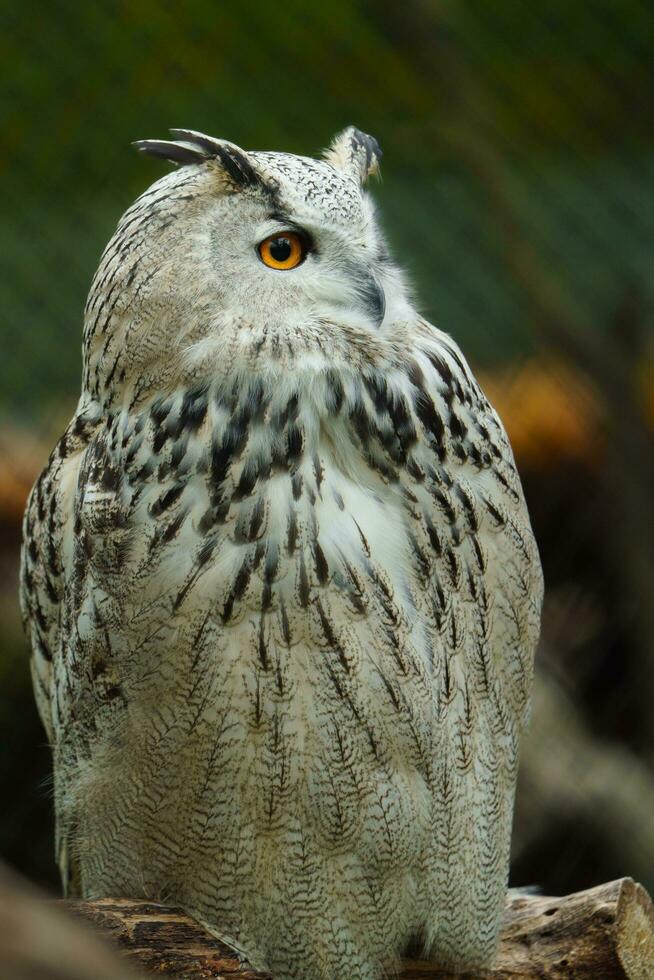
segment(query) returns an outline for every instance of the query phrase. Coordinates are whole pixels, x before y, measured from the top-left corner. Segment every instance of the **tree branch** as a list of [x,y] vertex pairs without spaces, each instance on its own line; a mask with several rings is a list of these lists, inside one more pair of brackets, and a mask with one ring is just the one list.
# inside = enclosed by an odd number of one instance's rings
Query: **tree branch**
[[[123,980],[150,975],[188,980],[272,980],[269,976],[239,961],[235,953],[180,910],[147,901],[109,898],[93,901],[50,902],[0,865],[0,977],[10,980]],[[475,980],[648,980],[654,976],[654,908],[644,888],[625,878],[562,898],[512,894],[508,897],[499,951],[494,969]],[[400,980],[456,980],[426,961],[405,960],[399,973]],[[97,937],[77,919],[93,925],[102,938]],[[471,975],[457,980],[474,980]]]
[[[487,980],[573,979],[578,980],[646,980],[654,975],[654,913],[651,900],[643,888],[626,878],[562,898],[509,896],[496,967],[486,975]],[[269,976],[240,963],[232,950],[208,934],[202,927],[178,910],[149,902],[124,899],[105,899],[92,902],[63,902],[67,910],[92,923],[115,942],[134,965],[155,975],[195,980],[228,977],[232,980],[263,980]],[[399,975],[404,980],[444,980],[449,977],[427,962],[406,960]]]

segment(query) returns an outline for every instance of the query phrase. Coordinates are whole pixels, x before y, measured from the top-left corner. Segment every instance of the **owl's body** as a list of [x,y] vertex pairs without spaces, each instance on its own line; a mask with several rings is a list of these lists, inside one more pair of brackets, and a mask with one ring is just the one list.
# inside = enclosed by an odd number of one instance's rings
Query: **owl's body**
[[[178,156],[183,168],[159,182],[127,212],[103,257],[87,306],[84,387],[78,410],[31,495],[25,526],[22,599],[33,642],[35,691],[54,752],[59,861],[70,894],[143,896],[180,905],[280,980],[378,980],[412,942],[452,970],[485,966],[494,952],[504,899],[519,743],[528,712],[541,594],[540,568],[512,455],[504,432],[453,342],[416,315],[384,248],[359,181],[373,162],[374,143],[348,130],[323,163],[277,154],[258,154],[185,135]],[[289,272],[264,268],[255,247],[268,233],[301,226],[314,243],[303,264]]]

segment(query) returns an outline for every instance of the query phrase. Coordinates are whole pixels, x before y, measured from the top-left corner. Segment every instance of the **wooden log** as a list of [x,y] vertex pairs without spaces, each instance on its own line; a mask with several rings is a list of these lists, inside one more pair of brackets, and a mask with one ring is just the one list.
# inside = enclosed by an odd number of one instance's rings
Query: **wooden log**
[[[566,980],[652,980],[654,976],[654,911],[648,893],[631,879],[626,878],[561,898],[509,895],[496,965],[489,973],[474,975],[485,980]],[[182,980],[271,980],[269,975],[240,962],[231,949],[208,934],[203,927],[178,910],[150,902],[121,899],[104,899],[91,902],[66,902],[61,904],[75,915],[94,924],[120,947],[129,960],[150,974]],[[404,960],[399,976],[404,980],[446,980],[452,977],[426,961]]]
[[60,907],[62,903],[45,900],[42,894],[7,868],[0,861],[0,980],[135,980],[143,975],[134,972],[107,942],[103,942],[90,929],[84,928]]

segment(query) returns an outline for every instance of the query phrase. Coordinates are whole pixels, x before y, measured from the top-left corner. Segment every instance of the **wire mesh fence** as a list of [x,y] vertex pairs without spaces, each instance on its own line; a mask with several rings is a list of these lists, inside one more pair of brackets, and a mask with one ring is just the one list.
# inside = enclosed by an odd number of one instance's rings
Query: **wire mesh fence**
[[653,9],[647,0],[568,0],[369,3],[339,0],[323,5],[209,2],[116,4],[28,3],[0,11],[2,65],[0,300],[4,322],[0,380],[0,519],[2,523],[0,663],[0,715],[10,735],[0,749],[0,777],[13,802],[0,813],[0,845],[6,856],[39,880],[51,880],[47,753],[31,703],[26,652],[18,620],[15,583],[20,515],[26,490],[78,396],[82,308],[98,256],[123,209],[164,168],[129,151],[130,141],[183,125],[222,136],[244,146],[314,154],[338,130],[352,122],[376,136],[384,149],[383,180],[373,190],[397,258],[409,271],[425,315],[455,337],[478,370],[512,435],[543,557],[548,587],[532,729],[525,751],[516,818],[513,879],[562,892],[628,873],[654,888],[654,532],[651,514],[654,407],[651,266],[654,242]]

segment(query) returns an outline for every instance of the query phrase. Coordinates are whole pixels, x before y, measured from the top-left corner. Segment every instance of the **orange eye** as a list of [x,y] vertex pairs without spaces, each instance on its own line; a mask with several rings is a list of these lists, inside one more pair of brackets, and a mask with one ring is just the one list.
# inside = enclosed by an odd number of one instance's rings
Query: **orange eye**
[[308,250],[306,242],[301,235],[293,231],[285,231],[270,236],[262,241],[258,247],[260,258],[265,265],[273,269],[282,270],[290,270],[300,265],[306,256]]

